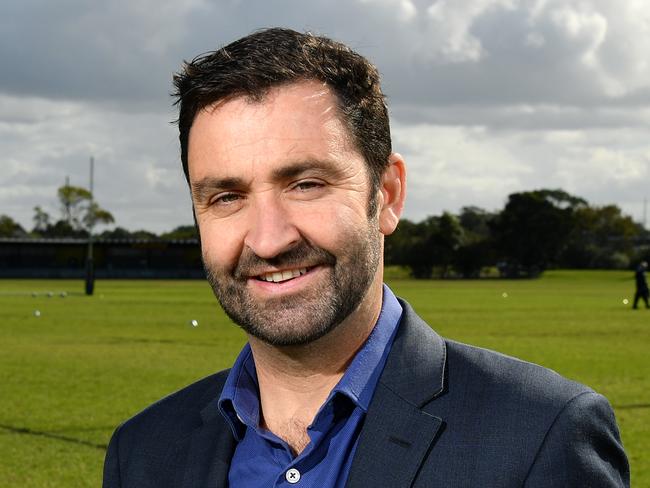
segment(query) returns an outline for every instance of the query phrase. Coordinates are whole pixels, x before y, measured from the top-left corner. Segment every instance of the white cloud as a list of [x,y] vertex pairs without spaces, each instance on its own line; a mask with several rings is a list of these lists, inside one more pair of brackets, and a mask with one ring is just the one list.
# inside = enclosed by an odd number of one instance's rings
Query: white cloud
[[650,143],[644,129],[613,130],[596,128],[584,130],[491,131],[481,127],[454,127],[423,124],[412,125],[400,123],[394,129],[395,149],[405,155],[409,176],[409,195],[405,216],[415,220],[446,210],[454,212],[467,205],[475,205],[491,210],[502,208],[509,193],[542,188],[562,188],[597,205],[616,203],[638,220],[642,217],[640,203],[648,194],[647,183],[650,179]]
[[650,144],[640,150],[617,147],[619,145],[600,145],[594,141],[589,141],[589,144],[576,144],[566,153],[558,157],[558,167],[557,176],[566,188],[580,188],[591,193],[604,192],[613,186],[622,187],[634,182],[650,181]]
[[601,12],[608,20],[608,35],[600,50],[598,57],[601,68],[606,75],[617,83],[623,93],[629,93],[642,88],[647,88],[650,83],[650,60],[647,55],[650,50],[650,8],[646,0],[628,0],[621,2],[611,2],[598,0],[597,5]]
[[396,19],[402,22],[409,22],[415,19],[418,13],[417,8],[411,0],[358,0],[361,4],[376,5],[380,5],[388,9],[396,11]]
[[171,77],[182,61],[266,26],[278,25],[325,34],[347,43],[379,65],[391,109],[396,148],[406,153],[412,175],[407,213],[412,218],[475,203],[489,209],[500,208],[509,192],[544,187],[562,187],[597,204],[617,203],[638,218],[638,203],[648,194],[650,158],[650,4],[645,0],[321,0],[298,3],[293,0],[260,1],[218,0],[119,0],[101,3],[84,0],[63,2],[7,0],[0,3],[0,63],[8,69],[0,70],[0,213],[7,213],[31,227],[32,206],[40,204],[56,214],[55,190],[69,174],[74,184],[86,184],[88,159],[93,154],[97,162],[96,192],[99,202],[114,213],[119,225],[163,231],[192,219],[179,161],[176,129],[167,122],[175,118],[170,99]]
[[431,45],[430,49],[434,52],[438,52],[446,59],[453,62],[474,61],[478,60],[485,54],[480,40],[473,35],[471,31],[472,24],[476,19],[490,10],[499,8],[508,9],[514,8],[515,0],[439,0],[432,3],[427,10],[427,15],[431,22],[428,33],[430,37]]
[[[25,98],[7,103],[10,116],[18,101],[26,115],[21,122],[0,124],[0,143],[3,153],[3,170],[0,174],[0,209],[31,228],[32,207],[40,205],[55,218],[60,217],[55,190],[64,183],[68,175],[72,185],[89,187],[89,157],[95,156],[95,194],[98,202],[114,214],[119,225],[129,228],[145,227],[155,231],[169,230],[175,226],[192,221],[191,212],[179,162],[176,129],[167,122],[172,119],[172,113],[125,113],[92,104]],[[4,111],[0,111],[0,118],[5,118]]]
[[524,186],[522,181],[532,170],[521,163],[508,147],[488,135],[484,127],[456,127],[421,124],[416,125],[398,124],[393,128],[394,148],[406,158],[408,172],[408,196],[405,216],[415,220],[445,210],[456,211],[463,206],[476,205],[494,209],[501,206],[504,196]]

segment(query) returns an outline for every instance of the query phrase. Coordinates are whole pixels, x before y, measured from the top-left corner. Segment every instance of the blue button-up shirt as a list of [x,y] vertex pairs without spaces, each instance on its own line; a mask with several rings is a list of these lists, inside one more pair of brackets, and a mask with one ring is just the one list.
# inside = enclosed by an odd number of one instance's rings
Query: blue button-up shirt
[[384,284],[382,307],[378,320],[366,342],[358,352],[338,384],[332,390],[307,430],[310,442],[298,456],[294,457],[287,443],[271,432],[260,427],[259,392],[256,372],[250,346],[246,345],[237,359],[228,377],[219,400],[219,408],[229,423],[237,441],[229,472],[229,485],[234,488],[285,487],[342,488],[348,477],[363,421],[388,355],[402,314],[402,307],[388,287]]

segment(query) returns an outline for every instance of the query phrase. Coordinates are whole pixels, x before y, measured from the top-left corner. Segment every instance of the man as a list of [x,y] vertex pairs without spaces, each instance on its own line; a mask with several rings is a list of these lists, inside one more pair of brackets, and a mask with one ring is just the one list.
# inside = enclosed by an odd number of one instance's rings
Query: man
[[406,189],[404,160],[391,150],[387,111],[375,67],[347,47],[327,39],[283,29],[269,29],[253,34],[188,63],[175,79],[178,94],[181,157],[190,188],[207,277],[225,312],[247,332],[249,341],[231,370],[208,377],[156,403],[119,427],[109,444],[104,477],[104,487],[271,487],[275,486],[334,487],[472,487],[629,486],[629,472],[612,411],[605,398],[544,368],[441,338],[382,283],[384,237],[395,230],[402,210]]
[[649,299],[649,295],[650,295],[647,282],[645,273],[648,265],[646,261],[642,261],[637,268],[635,274],[635,278],[636,288],[633,305],[633,309],[637,309],[639,299],[642,299],[644,301],[646,308],[650,308]]

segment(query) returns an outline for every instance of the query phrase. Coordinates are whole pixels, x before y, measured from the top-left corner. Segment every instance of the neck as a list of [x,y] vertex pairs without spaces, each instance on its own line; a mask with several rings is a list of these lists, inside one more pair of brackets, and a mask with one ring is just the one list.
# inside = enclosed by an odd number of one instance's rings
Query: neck
[[[382,295],[381,275],[373,284],[357,309],[332,331],[325,336],[309,344],[298,346],[276,347],[260,341],[253,337],[249,337],[259,383],[261,415],[262,425],[287,441],[297,454],[308,444],[306,430],[331,391],[341,378],[352,360],[370,334],[378,318],[381,309]],[[298,440],[291,432],[303,433]]]

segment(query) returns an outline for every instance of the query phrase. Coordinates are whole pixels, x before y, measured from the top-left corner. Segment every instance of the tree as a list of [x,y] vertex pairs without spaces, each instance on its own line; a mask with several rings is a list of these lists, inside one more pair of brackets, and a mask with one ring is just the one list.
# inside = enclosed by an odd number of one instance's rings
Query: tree
[[161,234],[159,238],[166,240],[177,240],[198,239],[199,237],[197,230],[195,225],[184,225],[174,228],[172,231]]
[[84,225],[87,229],[91,229],[97,224],[109,224],[114,223],[114,218],[111,213],[104,209],[100,208],[96,202],[92,202],[86,212],[83,216],[82,220]]
[[110,224],[114,222],[114,218],[111,213],[100,207],[97,203],[93,201],[91,192],[82,187],[77,187],[67,184],[57,189],[57,194],[60,204],[63,218],[57,224],[60,231],[64,231],[64,229],[73,229],[73,234],[88,233],[97,223],[106,224]]
[[120,227],[116,227],[116,228],[102,232],[98,237],[105,239],[120,239],[124,240],[128,239],[149,240],[155,240],[159,238],[153,233],[145,230],[138,230],[132,232],[124,228]]
[[89,204],[92,198],[90,191],[81,187],[77,187],[66,184],[57,190],[58,198],[60,202],[63,219],[71,228],[79,229],[82,225],[83,217],[87,213]]
[[441,267],[441,274],[443,278],[447,277],[456,253],[462,242],[464,237],[463,230],[457,218],[448,212],[444,212],[440,217],[435,217],[432,222],[432,231],[427,242],[427,246],[433,254],[433,264]]
[[467,239],[473,241],[487,239],[489,239],[491,235],[490,222],[495,218],[496,214],[487,211],[481,208],[474,206],[466,206],[461,209],[458,219],[461,226]]
[[387,237],[385,244],[385,258],[386,264],[406,266],[410,268],[412,276],[419,278],[427,278],[431,277],[433,262],[432,254],[426,250],[425,242],[428,237],[429,227],[427,222],[414,223],[406,218],[400,221],[398,226],[394,233]]
[[575,210],[575,224],[570,235],[568,244],[561,257],[561,264],[566,267],[579,268],[625,268],[629,266],[634,250],[634,241],[643,235],[643,229],[641,225],[634,222],[631,217],[623,215],[621,209],[615,205],[608,205],[600,207],[585,206]]
[[50,225],[50,215],[43,210],[40,206],[36,206],[33,210],[34,210],[34,216],[33,218],[34,224],[33,233],[40,234],[46,231]]
[[401,263],[409,267],[414,278],[423,279],[428,279],[432,277],[433,267],[435,262],[434,255],[431,248],[431,241],[436,227],[435,217],[429,217],[423,221],[415,224],[414,223],[410,231],[407,242],[407,246],[404,250],[403,262]]
[[0,215],[0,237],[22,237],[26,235],[26,232],[22,226],[10,217],[6,215]]
[[480,277],[481,268],[495,264],[494,241],[492,234],[490,224],[496,218],[496,214],[474,206],[462,207],[458,220],[463,230],[463,241],[454,253],[453,268],[465,278],[475,278]]
[[423,279],[431,278],[434,266],[440,266],[442,276],[446,277],[453,261],[454,254],[461,242],[463,232],[457,219],[451,214],[445,212],[441,217],[432,216],[419,223],[413,223],[407,220],[401,221],[396,231],[386,240],[385,253],[387,263],[408,266],[413,277]]
[[463,278],[478,278],[482,269],[495,263],[495,259],[493,241],[486,239],[484,240],[467,240],[460,245],[454,254],[453,267]]
[[508,276],[517,276],[523,273],[529,277],[536,276],[556,260],[567,244],[575,219],[574,213],[577,209],[587,205],[585,200],[568,194],[562,190],[549,190],[544,189],[535,191],[510,194],[505,208],[491,224],[492,229],[495,235],[498,249],[505,264],[502,268]]
[[88,232],[81,228],[73,228],[69,223],[64,220],[58,220],[53,224],[48,226],[46,230],[40,233],[43,237],[47,237],[51,238],[54,237],[58,238],[61,237],[84,238],[88,237]]
[[137,230],[132,232],[132,238],[142,240],[154,240],[158,239],[158,237],[155,233],[142,229],[141,230]]
[[111,230],[106,230],[97,236],[102,239],[122,239],[124,240],[132,238],[131,232],[124,228],[118,226]]

